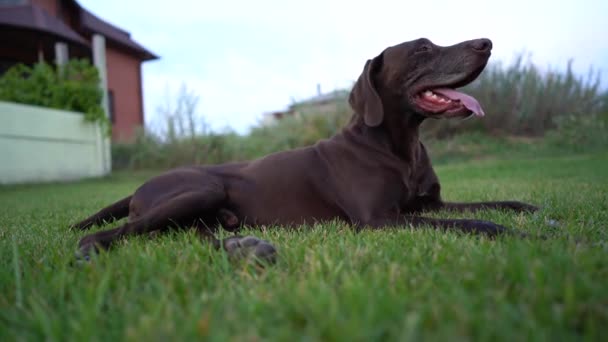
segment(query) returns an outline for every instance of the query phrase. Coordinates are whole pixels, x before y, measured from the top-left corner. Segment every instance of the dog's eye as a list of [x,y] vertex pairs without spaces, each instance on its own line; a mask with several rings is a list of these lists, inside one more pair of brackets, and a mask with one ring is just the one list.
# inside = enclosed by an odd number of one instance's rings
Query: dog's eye
[[417,53],[423,53],[430,52],[432,49],[430,45],[426,44],[423,45],[417,48],[418,49],[414,52]]

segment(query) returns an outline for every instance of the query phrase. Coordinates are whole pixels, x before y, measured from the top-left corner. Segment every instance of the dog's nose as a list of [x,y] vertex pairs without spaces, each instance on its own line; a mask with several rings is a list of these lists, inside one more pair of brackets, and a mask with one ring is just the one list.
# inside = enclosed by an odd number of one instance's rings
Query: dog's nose
[[470,41],[470,47],[477,52],[484,53],[490,52],[492,48],[492,41],[488,39],[484,38],[480,39],[478,39]]

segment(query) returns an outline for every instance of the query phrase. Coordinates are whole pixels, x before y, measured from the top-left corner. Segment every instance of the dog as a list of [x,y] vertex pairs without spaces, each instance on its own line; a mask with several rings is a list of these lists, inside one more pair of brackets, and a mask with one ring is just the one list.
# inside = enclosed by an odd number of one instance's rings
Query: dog
[[[485,115],[477,99],[456,90],[475,80],[485,67],[491,54],[492,42],[488,39],[476,39],[445,47],[435,45],[428,39],[422,38],[389,47],[367,62],[353,87],[348,100],[354,112],[350,121],[339,133],[312,146],[270,154],[254,161],[177,168],[149,180],[132,194],[73,226],[78,230],[128,217],[127,222],[117,228],[84,236],[79,243],[80,252],[85,255],[102,248],[107,248],[123,237],[165,230],[172,226],[200,228],[219,248],[229,243],[233,252],[243,248],[238,237],[225,242],[215,240],[212,233],[226,209],[233,223],[252,226],[295,226],[307,223],[337,219],[352,225],[356,229],[381,229],[389,227],[427,227],[493,236],[512,231],[493,222],[470,219],[439,219],[420,216],[421,212],[442,210],[473,211],[484,209],[505,209],[520,212],[538,210],[534,205],[513,201],[467,203],[449,203],[441,200],[441,187],[426,150],[419,138],[419,127],[426,119],[446,119]],[[262,258],[274,258],[276,251],[270,243],[263,242],[265,253],[259,253]],[[247,236],[244,240],[257,245],[261,240]]]

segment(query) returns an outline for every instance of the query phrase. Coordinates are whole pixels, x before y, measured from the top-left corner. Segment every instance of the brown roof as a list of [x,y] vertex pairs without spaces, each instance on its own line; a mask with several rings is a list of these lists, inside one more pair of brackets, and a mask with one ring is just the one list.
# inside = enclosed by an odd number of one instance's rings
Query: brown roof
[[[86,46],[90,46],[87,40],[63,22],[50,14],[45,10],[35,5],[4,6],[0,6],[0,26],[8,26],[23,29],[29,29],[53,35],[66,40]],[[143,60],[157,59],[157,56],[136,42],[131,38],[129,33],[101,19],[82,7],[76,0],[62,0],[68,2],[77,9],[77,19],[78,23],[76,29],[85,35],[98,33],[106,37],[106,40],[133,53]]]
[[88,42],[64,23],[44,10],[37,6],[31,5],[21,5],[19,6],[2,6],[0,10],[0,26],[7,26],[22,29],[26,29],[50,34],[65,40],[82,45],[87,46]]
[[158,57],[133,40],[131,38],[129,33],[105,21],[83,8],[74,1],[74,3],[80,8],[80,21],[82,29],[94,33],[98,33],[104,35],[109,40],[138,54],[142,60],[146,60],[157,59]]

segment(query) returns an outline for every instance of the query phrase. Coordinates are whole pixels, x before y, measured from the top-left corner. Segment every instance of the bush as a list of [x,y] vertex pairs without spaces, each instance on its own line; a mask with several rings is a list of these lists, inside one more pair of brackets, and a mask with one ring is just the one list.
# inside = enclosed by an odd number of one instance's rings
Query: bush
[[121,169],[125,168],[138,169],[152,168],[156,169],[173,167],[192,164],[215,163],[238,160],[244,158],[243,149],[237,148],[245,142],[242,137],[230,132],[225,132],[221,134],[209,132],[203,119],[197,112],[199,97],[184,85],[181,85],[174,102],[168,95],[165,103],[158,107],[158,113],[165,121],[164,129],[157,132],[149,131],[140,131],[133,143],[116,143],[112,145],[112,164],[115,169]]
[[563,116],[557,123],[558,129],[552,131],[547,134],[547,139],[550,144],[562,148],[566,148],[578,152],[583,152],[596,149],[608,150],[608,110],[604,112],[591,115],[585,115],[581,116],[577,115]]
[[250,155],[261,155],[277,151],[311,145],[320,140],[331,136],[340,131],[348,121],[352,115],[352,111],[345,99],[341,99],[343,100],[335,106],[335,111],[327,112],[317,112],[315,106],[305,106],[298,109],[299,114],[296,116],[289,116],[282,119],[275,124],[277,125],[254,127],[247,138],[247,148],[255,150],[246,154]]
[[102,94],[99,84],[99,75],[97,69],[86,60],[78,60],[74,59],[59,67],[54,67],[46,63],[38,63],[32,66],[19,64],[9,69],[5,74],[0,77],[0,100],[72,111],[84,113],[85,120],[93,122],[98,122],[109,128],[108,121],[101,106]]
[[553,70],[542,71],[532,63],[520,56],[513,64],[505,68],[499,63],[489,65],[476,81],[464,88],[465,92],[475,97],[482,105],[486,113],[484,119],[463,121],[457,120],[427,120],[424,125],[426,137],[443,138],[464,132],[479,131],[499,135],[542,136],[548,131],[559,128],[559,122],[568,116],[593,117],[608,110],[608,92],[600,89],[600,75],[591,69],[587,77],[578,77],[573,73],[571,60],[565,72]]
[[[476,81],[464,88],[463,91],[477,98],[484,108],[486,116],[480,119],[460,120],[426,120],[420,129],[424,139],[443,139],[462,134],[479,132],[496,136],[514,136],[543,137],[545,133],[564,129],[567,121],[592,122],[608,111],[608,91],[600,89],[599,73],[592,70],[584,77],[577,76],[572,70],[572,62],[564,72],[553,70],[542,71],[529,61],[520,56],[510,65],[506,67],[499,63],[489,65]],[[345,98],[338,98],[338,109],[333,112],[315,112],[315,106],[305,107],[299,119],[291,117],[280,121],[276,126],[268,127],[254,128],[251,135],[264,135],[268,141],[281,142],[283,147],[295,147],[310,144],[319,139],[333,135],[349,120],[352,112]],[[570,133],[577,124],[570,123],[568,127]]]
[[140,132],[134,142],[129,144],[112,144],[112,164],[114,169],[161,169],[187,165],[208,164],[250,159],[239,146],[248,144],[246,139],[233,133],[216,134],[214,133],[176,138],[169,141],[153,133]]
[[[587,77],[575,77],[570,64],[565,72],[552,71],[542,72],[532,64],[520,59],[505,69],[499,64],[490,65],[476,81],[463,90],[476,97],[484,107],[487,114],[483,119],[461,120],[426,120],[421,129],[423,140],[429,145],[435,159],[446,161],[476,158],[505,151],[528,154],[543,148],[564,148],[577,150],[608,146],[608,92],[599,90],[599,76],[591,71]],[[183,88],[175,107],[167,106],[163,107],[167,121],[167,131],[163,134],[143,133],[135,144],[114,146],[114,166],[136,168],[165,168],[188,164],[217,163],[231,161],[248,160],[274,152],[313,144],[336,133],[351,119],[352,111],[345,97],[338,97],[335,106],[323,106],[333,110],[327,111],[306,103],[293,104],[299,114],[285,117],[273,125],[254,127],[248,136],[240,136],[233,133],[213,134],[194,130],[193,115],[198,98]]]

